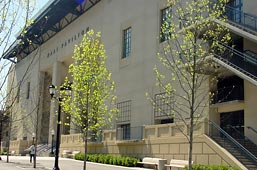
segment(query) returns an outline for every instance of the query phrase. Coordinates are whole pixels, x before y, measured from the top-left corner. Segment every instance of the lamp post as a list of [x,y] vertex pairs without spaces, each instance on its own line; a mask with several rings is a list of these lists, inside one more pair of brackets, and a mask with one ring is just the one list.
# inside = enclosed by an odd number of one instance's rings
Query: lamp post
[[52,138],[51,151],[51,155],[55,154],[53,152],[54,136],[55,132],[52,128],[51,132]]
[[35,143],[34,139],[35,141],[35,133],[33,131],[32,136],[32,142],[33,146]]
[[[61,113],[61,104],[62,98],[60,96],[58,97],[55,96],[55,87],[54,85],[50,85],[49,88],[49,92],[52,100],[53,98],[57,99],[59,101],[58,105],[58,109],[57,124],[56,143],[55,147],[56,145],[55,157],[55,161],[53,170],[60,170],[59,167],[58,163],[59,155],[60,139],[60,129]],[[71,87],[69,86],[65,87],[60,88],[60,91],[64,91],[69,92],[71,91]]]

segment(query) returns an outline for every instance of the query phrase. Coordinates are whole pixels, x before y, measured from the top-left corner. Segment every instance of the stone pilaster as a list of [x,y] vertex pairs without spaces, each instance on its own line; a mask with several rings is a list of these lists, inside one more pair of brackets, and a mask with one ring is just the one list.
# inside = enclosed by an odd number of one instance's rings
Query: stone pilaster
[[[57,61],[53,64],[52,80],[52,84],[59,88],[62,83],[63,83],[65,75],[67,75],[67,68],[61,62]],[[50,114],[49,127],[48,131],[49,129],[48,141],[51,141],[51,131],[54,130],[56,135],[56,129],[57,125],[56,123],[58,108],[58,100],[53,100],[51,101],[50,110]],[[62,131],[61,129],[61,133],[62,135]]]

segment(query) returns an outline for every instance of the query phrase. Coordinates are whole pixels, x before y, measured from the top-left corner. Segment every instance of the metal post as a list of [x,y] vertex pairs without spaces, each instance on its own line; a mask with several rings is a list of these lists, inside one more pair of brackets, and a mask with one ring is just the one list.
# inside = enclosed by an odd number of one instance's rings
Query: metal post
[[61,98],[59,98],[58,113],[57,127],[56,142],[56,146],[55,157],[55,161],[53,170],[60,170],[59,167],[58,163],[59,155],[60,138],[60,129],[61,113],[61,106],[60,101],[61,103]]

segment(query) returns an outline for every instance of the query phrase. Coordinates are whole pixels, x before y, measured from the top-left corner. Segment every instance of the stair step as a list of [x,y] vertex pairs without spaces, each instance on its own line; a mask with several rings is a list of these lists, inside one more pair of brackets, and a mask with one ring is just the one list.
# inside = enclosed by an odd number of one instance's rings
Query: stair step
[[[239,150],[239,148],[233,146],[232,142],[231,144],[227,139],[224,139],[220,137],[213,137],[213,141],[214,140],[218,143],[228,151],[237,159],[250,170],[256,170],[257,168],[257,162],[253,161],[249,156],[242,154],[241,150]],[[246,143],[245,141],[241,139],[236,139],[241,142],[241,146],[244,143],[248,145],[245,145],[249,147],[247,147],[251,152],[251,150],[255,151],[257,147],[253,145],[249,142],[247,141]]]

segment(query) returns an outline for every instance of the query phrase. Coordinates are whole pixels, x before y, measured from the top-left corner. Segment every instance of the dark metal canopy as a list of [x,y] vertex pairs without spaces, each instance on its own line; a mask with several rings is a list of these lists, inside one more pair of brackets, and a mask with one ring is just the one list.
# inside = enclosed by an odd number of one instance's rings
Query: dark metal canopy
[[55,0],[32,22],[34,23],[26,28],[24,32],[19,35],[16,40],[3,55],[3,58],[15,62],[13,58],[17,57],[17,61],[20,61],[32,52],[59,32],[96,4],[102,0],[83,0],[85,1],[79,0]]

